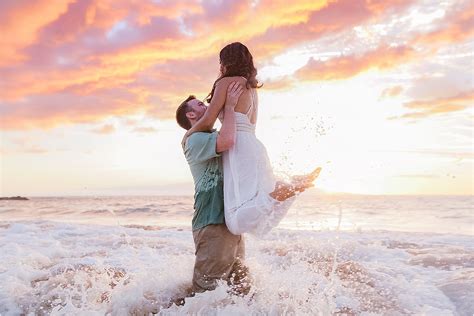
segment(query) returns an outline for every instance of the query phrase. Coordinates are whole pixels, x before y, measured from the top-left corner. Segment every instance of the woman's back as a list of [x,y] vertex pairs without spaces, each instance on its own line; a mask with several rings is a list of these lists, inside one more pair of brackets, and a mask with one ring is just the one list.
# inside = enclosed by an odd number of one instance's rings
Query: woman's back
[[[256,124],[257,114],[258,100],[256,90],[255,88],[248,88],[243,91],[235,107],[235,112],[246,114],[249,118],[249,119],[252,124]],[[220,80],[226,80],[228,84],[235,81],[240,83],[241,85],[245,87],[247,82],[246,78],[239,76],[232,77],[226,77]]]

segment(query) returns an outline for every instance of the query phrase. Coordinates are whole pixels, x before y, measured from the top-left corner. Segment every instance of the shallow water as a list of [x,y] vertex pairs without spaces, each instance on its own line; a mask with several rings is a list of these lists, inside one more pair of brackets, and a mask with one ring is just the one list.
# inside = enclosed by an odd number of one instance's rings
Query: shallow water
[[[474,258],[472,197],[382,197],[360,196],[317,196],[303,195],[280,226],[262,239],[246,235],[247,261],[253,280],[252,292],[246,297],[228,296],[224,283],[215,291],[204,293],[187,300],[183,307],[169,306],[172,299],[179,297],[190,284],[194,257],[194,246],[190,229],[193,197],[144,197],[34,198],[29,201],[0,201],[0,315],[57,315],[72,314],[95,315],[119,315],[159,313],[165,315],[191,314],[244,315],[304,315],[472,315],[474,311]],[[341,217],[340,231],[336,231],[340,211]]]

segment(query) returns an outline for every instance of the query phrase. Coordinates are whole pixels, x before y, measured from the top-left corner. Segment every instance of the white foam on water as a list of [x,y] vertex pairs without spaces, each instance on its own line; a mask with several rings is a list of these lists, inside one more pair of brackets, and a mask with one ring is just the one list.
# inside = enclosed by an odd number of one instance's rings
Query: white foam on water
[[247,261],[253,280],[251,293],[244,297],[230,296],[224,283],[215,290],[187,298],[184,306],[169,305],[171,301],[182,296],[191,283],[194,260],[194,243],[189,229],[140,226],[126,227],[41,221],[0,221],[0,315],[37,314],[66,315],[119,315],[159,313],[163,315],[202,314],[209,315],[279,315],[283,314],[312,315],[348,314],[363,315],[473,315],[474,306],[471,299],[474,287],[474,246],[472,236],[428,233],[402,233],[385,231],[355,232],[327,230],[315,231],[276,229],[262,239],[246,236]]

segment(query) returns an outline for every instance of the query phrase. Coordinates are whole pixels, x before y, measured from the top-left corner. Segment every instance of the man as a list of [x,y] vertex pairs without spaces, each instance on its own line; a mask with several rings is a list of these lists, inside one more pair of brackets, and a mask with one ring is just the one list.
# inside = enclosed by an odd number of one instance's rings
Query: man
[[[223,185],[223,178],[221,154],[233,146],[235,133],[235,119],[234,108],[243,90],[242,86],[237,83],[233,83],[228,86],[226,102],[224,108],[224,117],[220,131],[198,132],[191,135],[185,141],[183,150],[194,180],[195,192],[194,215],[192,221],[193,238],[195,243],[195,261],[192,285],[192,294],[215,289],[219,279],[227,281],[232,288],[234,293],[243,294],[248,292],[250,286],[246,283],[247,277],[247,268],[243,265],[244,253],[244,241],[242,236],[231,234],[225,225],[224,214]],[[179,125],[188,131],[205,113],[207,106],[193,96],[189,96],[178,108],[176,112],[176,118]]]

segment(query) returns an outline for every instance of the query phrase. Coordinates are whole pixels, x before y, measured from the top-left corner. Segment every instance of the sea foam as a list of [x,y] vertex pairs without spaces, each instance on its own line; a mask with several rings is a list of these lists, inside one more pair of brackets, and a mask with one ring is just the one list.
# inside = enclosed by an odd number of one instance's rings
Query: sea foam
[[[413,231],[411,223],[405,231],[386,229],[395,222],[368,226],[361,225],[367,218],[357,221],[356,213],[366,214],[363,201],[325,209],[326,214],[302,216],[301,214],[318,213],[323,204],[312,199],[315,208],[309,212],[310,203],[298,205],[286,223],[262,238],[246,236],[246,262],[253,278],[251,292],[245,297],[229,296],[227,285],[222,282],[216,290],[187,298],[184,306],[171,305],[172,301],[183,296],[191,282],[194,259],[194,246],[190,226],[192,199],[167,199],[168,204],[178,201],[183,205],[170,206],[159,200],[134,198],[129,203],[113,198],[92,201],[86,199],[69,206],[68,199],[50,200],[50,208],[45,208],[48,199],[31,203],[29,218],[18,206],[17,218],[10,218],[12,212],[2,213],[0,224],[0,315],[71,315],[106,315],[153,314],[172,315],[195,314],[240,315],[277,315],[286,314],[309,315],[472,315],[474,311],[472,296],[474,288],[474,246],[472,235],[430,231],[423,227],[420,232]],[[135,219],[128,213],[121,213],[119,209],[144,208],[168,210],[145,217],[138,211]],[[74,215],[92,209],[108,209],[112,207],[117,215],[108,214],[111,220],[104,221],[102,211],[91,218]],[[436,210],[429,213],[426,206],[418,200],[412,217],[438,217]],[[63,216],[56,214],[55,220],[45,215],[33,215],[31,205],[43,205],[38,213],[58,207]],[[391,204],[377,199],[364,202],[381,213],[380,204]],[[311,228],[307,218],[316,221],[318,217],[329,224]],[[3,210],[16,207],[11,202],[0,205]],[[337,230],[338,210],[342,210],[340,230]],[[385,209],[385,218],[398,212]],[[470,216],[454,210],[459,218]]]

